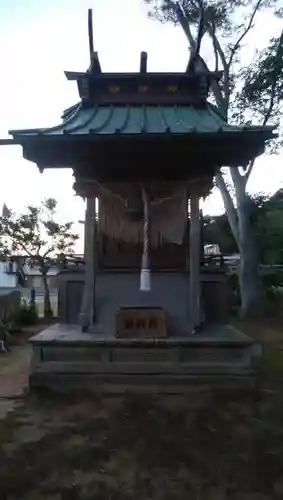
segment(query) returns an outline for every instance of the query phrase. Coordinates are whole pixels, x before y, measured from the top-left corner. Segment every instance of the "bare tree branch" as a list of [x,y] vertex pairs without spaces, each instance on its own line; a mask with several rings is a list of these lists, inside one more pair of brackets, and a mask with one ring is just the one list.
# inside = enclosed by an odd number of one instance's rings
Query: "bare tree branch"
[[252,172],[255,164],[256,158],[254,158],[249,164],[247,169],[244,175],[244,177],[246,180],[246,185]]
[[193,36],[187,19],[178,1],[177,3],[170,2],[172,9],[174,9],[178,20],[190,44],[191,49],[196,49],[196,42]]
[[[33,257],[32,253],[28,250],[26,246],[21,241],[17,241],[17,245],[23,249],[21,250],[24,250],[29,257]],[[13,243],[13,238],[12,236],[8,236],[11,240]]]
[[[196,42],[193,36],[187,19],[179,4],[180,3],[176,3],[170,2],[170,6],[174,9],[178,20],[189,42],[191,49],[196,50]],[[221,93],[221,90],[217,81],[212,80],[211,84],[211,88],[217,105],[224,111],[225,102]],[[209,72],[209,68],[203,58],[198,54],[198,60],[200,63],[203,70]]]
[[[215,59],[215,71],[218,71],[219,69],[219,58],[215,42],[214,36],[213,35],[212,40],[214,53]],[[213,32],[215,35],[215,27],[216,26],[212,25]]]
[[228,109],[230,95],[229,82],[229,67],[223,50],[215,31],[212,26],[208,23],[207,28],[208,32],[212,40],[214,46],[220,58],[223,68],[223,85],[222,106],[225,105],[225,112],[227,115]]
[[207,29],[210,36],[215,46],[218,53],[223,66],[224,72],[224,73],[228,70],[229,70],[225,55],[221,45],[217,36],[216,37],[216,32],[214,28],[213,28],[211,24],[207,24]]
[[220,171],[216,176],[216,184],[220,191],[222,195],[229,222],[235,240],[239,245],[239,237],[238,224],[237,213],[232,199],[226,184]]
[[232,180],[234,185],[235,192],[237,201],[240,202],[243,198],[245,195],[245,189],[247,181],[246,177],[240,173],[239,168],[237,167],[230,167],[230,171]]
[[252,28],[252,26],[255,16],[264,0],[258,0],[251,14],[251,16],[247,26],[236,42],[234,46],[231,50],[230,56],[228,62],[228,69],[230,69],[234,56],[236,52],[240,46],[241,43],[245,37]]
[[51,253],[56,249],[56,245],[52,245],[42,256],[43,260],[44,259]]
[[[229,89],[229,66],[228,66],[224,51],[216,34],[215,26],[210,22],[205,23],[205,18],[202,17],[202,23],[204,22],[207,31],[211,38],[216,59],[218,68],[218,59],[220,58],[223,68],[224,74],[223,78],[224,92],[224,97],[221,92],[218,83],[217,100],[215,95],[216,101],[220,101],[218,102],[222,109],[225,104],[225,112],[227,115],[230,94]],[[180,14],[183,18],[183,24],[180,22],[186,34],[186,30],[183,25],[185,23],[190,32],[190,30],[188,22],[178,2],[177,5],[177,17],[180,10]],[[196,9],[199,8],[202,16],[203,16],[203,4],[201,0],[199,0],[198,5],[197,5],[191,0],[191,3]],[[194,41],[193,45],[191,45],[196,51],[196,42]],[[189,41],[193,38],[191,32],[190,33],[190,38],[188,37]],[[206,67],[208,71],[208,67],[206,66]],[[212,89],[214,94],[214,89]]]

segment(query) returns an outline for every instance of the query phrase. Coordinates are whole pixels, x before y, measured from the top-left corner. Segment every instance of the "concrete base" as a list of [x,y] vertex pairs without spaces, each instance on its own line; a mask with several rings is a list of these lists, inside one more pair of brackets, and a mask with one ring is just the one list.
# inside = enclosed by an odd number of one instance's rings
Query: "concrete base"
[[33,353],[30,386],[34,388],[47,388],[58,391],[70,391],[76,389],[85,389],[112,393],[143,390],[165,393],[176,393],[183,392],[193,385],[199,384],[225,386],[232,384],[238,386],[250,386],[252,382],[251,360],[254,344],[251,339],[230,326],[214,325],[193,336],[149,339],[119,339],[99,333],[82,333],[78,325],[54,325],[31,339]]

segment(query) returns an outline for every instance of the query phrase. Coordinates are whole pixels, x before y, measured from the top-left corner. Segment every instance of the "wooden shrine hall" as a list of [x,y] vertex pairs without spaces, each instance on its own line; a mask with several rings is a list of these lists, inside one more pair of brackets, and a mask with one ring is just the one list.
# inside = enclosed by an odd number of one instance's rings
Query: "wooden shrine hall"
[[139,73],[106,73],[102,71],[98,55],[93,49],[91,15],[89,11],[90,66],[86,72],[65,72],[67,79],[77,83],[80,101],[63,113],[62,122],[55,127],[10,131],[12,138],[1,143],[22,145],[24,158],[37,164],[41,173],[47,168],[73,168],[76,193],[86,199],[85,240],[85,265],[77,269],[61,269],[59,284],[59,306],[60,324],[43,332],[32,340],[34,358],[30,384],[40,386],[65,387],[89,384],[110,385],[114,382],[118,386],[144,383],[171,386],[175,380],[182,384],[195,375],[246,377],[250,372],[250,347],[253,341],[225,324],[228,320],[228,293],[225,267],[204,265],[201,238],[200,200],[211,192],[214,175],[221,166],[246,166],[251,159],[264,152],[265,142],[273,137],[273,128],[249,125],[237,126],[228,124],[220,109],[208,101],[211,84],[222,77],[221,72],[200,71],[190,60],[184,73],[151,73],[147,71],[147,53],[141,52]]

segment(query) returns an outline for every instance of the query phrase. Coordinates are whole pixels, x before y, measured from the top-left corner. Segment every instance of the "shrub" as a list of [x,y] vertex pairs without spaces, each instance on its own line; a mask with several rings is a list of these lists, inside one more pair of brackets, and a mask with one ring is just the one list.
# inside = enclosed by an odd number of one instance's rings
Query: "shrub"
[[271,272],[267,274],[263,274],[262,276],[262,280],[265,291],[267,291],[273,288],[276,288],[283,287],[283,270],[281,269],[275,269],[274,272]]
[[[283,269],[275,269],[274,271],[267,274],[262,274],[262,281],[265,293],[267,310],[265,311],[273,313],[281,308],[283,300]],[[230,287],[231,295],[231,308],[234,309],[240,307],[241,302],[241,298],[239,282],[239,278],[237,273],[230,273],[228,279],[228,283]]]
[[9,329],[9,328],[10,327],[0,320],[0,353],[4,353],[7,352],[7,344],[9,341],[11,337]]
[[14,323],[17,325],[27,326],[36,324],[38,320],[38,312],[36,306],[32,304],[27,304],[27,302],[23,301],[21,305],[14,318],[12,318]]
[[233,309],[239,307],[241,303],[240,289],[239,282],[239,278],[237,273],[230,273],[228,277],[228,283],[230,288],[231,294],[231,308]]

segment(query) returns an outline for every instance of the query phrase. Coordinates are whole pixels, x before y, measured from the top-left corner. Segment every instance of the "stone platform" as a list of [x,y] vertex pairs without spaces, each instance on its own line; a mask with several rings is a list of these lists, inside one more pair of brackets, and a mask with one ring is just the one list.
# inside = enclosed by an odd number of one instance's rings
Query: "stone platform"
[[106,392],[123,392],[127,390],[150,390],[156,392],[175,393],[182,392],[195,383],[215,384],[227,386],[231,383],[238,385],[249,385],[252,380],[251,359],[254,348],[253,340],[228,325],[219,325],[208,326],[200,333],[188,336],[150,339],[118,339],[111,335],[106,335],[101,332],[91,333],[81,333],[79,325],[57,325],[50,327],[31,339],[33,353],[30,380],[31,388],[47,388],[58,391],[67,391],[77,389],[85,389]]

